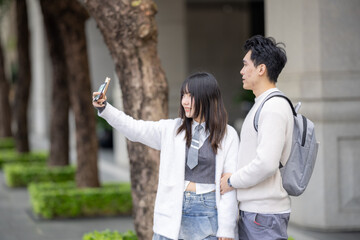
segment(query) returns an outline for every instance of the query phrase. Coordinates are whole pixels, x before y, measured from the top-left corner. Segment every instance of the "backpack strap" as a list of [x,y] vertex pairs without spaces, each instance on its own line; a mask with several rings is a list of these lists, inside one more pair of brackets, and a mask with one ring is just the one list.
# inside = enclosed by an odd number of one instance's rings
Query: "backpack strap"
[[275,91],[271,93],[263,100],[263,101],[257,110],[255,114],[253,123],[256,133],[258,130],[258,123],[261,110],[262,109],[265,102],[274,97],[281,97],[285,99],[286,99],[290,106],[294,116],[297,116],[297,114],[293,105],[290,99],[285,96],[281,91]]

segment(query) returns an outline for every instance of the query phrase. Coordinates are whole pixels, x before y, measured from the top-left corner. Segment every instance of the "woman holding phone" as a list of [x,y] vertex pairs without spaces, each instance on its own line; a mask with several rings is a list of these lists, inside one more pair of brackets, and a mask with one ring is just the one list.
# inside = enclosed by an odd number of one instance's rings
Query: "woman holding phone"
[[[123,134],[131,141],[140,142],[148,146],[161,151],[159,171],[159,180],[154,212],[153,240],[183,239],[187,240],[218,239],[222,240],[235,239],[235,232],[237,213],[237,203],[235,190],[220,196],[220,181],[222,173],[235,172],[239,142],[237,133],[231,126],[227,125],[227,114],[222,99],[218,84],[214,76],[205,72],[200,72],[189,76],[182,85],[180,92],[180,117],[175,119],[169,119],[157,121],[148,121],[136,120],[106,102],[106,96],[102,95],[93,105],[99,110],[99,116],[105,119],[112,126]],[[93,97],[100,93],[94,92]]]

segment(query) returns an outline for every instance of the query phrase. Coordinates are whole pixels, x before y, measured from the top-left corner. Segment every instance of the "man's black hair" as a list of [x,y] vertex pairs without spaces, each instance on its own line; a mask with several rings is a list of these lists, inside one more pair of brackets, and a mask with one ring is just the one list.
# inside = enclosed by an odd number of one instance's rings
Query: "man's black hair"
[[266,66],[269,79],[276,84],[278,77],[285,65],[287,61],[286,52],[284,48],[278,45],[283,45],[285,48],[285,44],[281,43],[276,43],[275,39],[271,37],[266,37],[259,35],[255,35],[246,41],[244,45],[244,50],[247,52],[251,50],[251,54],[250,58],[253,62],[255,67],[261,64],[265,64]]

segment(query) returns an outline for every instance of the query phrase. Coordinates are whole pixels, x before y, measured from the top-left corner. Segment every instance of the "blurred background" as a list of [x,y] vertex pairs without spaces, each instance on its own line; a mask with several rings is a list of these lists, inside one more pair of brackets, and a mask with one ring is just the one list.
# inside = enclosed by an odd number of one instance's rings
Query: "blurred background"
[[[157,7],[156,23],[158,30],[158,53],[169,87],[169,118],[178,117],[181,84],[188,74],[198,71],[207,71],[213,73],[220,85],[225,104],[229,114],[229,124],[240,130],[242,121],[252,104],[253,95],[242,89],[240,71],[244,54],[242,47],[246,39],[256,34],[274,37],[278,41],[285,43],[288,61],[278,80],[278,87],[283,91],[295,102],[303,102],[301,112],[315,123],[317,138],[320,144],[317,161],[310,184],[303,195],[292,199],[291,223],[302,227],[327,231],[360,231],[360,47],[360,1],[356,0],[183,0],[155,0]],[[52,86],[52,65],[39,1],[28,0],[28,15],[31,70],[32,81],[29,91],[28,122],[29,145],[31,150],[50,150],[50,129]],[[112,78],[107,96],[112,104],[123,109],[122,94],[114,63],[103,37],[94,19],[90,16],[86,21],[86,39],[91,85],[91,91],[96,91],[107,75]],[[19,59],[16,42],[19,41],[14,20],[15,8],[12,3],[5,3],[2,8],[1,27],[1,40],[4,58],[4,67],[7,80],[10,84],[10,102],[15,100],[14,86],[18,80]],[[97,133],[100,148],[107,151],[118,167],[129,169],[129,161],[125,138],[110,129],[107,124],[97,118]],[[73,112],[69,113],[70,158],[74,161],[76,157],[75,122]],[[91,92],[87,91],[89,101],[91,105]]]

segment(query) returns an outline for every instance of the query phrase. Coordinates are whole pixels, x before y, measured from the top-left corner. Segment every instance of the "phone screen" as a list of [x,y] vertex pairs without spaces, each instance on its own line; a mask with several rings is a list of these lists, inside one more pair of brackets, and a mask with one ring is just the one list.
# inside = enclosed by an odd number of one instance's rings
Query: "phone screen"
[[106,77],[105,82],[102,84],[100,86],[97,92],[99,92],[99,95],[98,95],[93,98],[93,102],[94,101],[100,100],[98,99],[100,98],[102,94],[106,94],[109,84],[111,80],[109,77]]
[[106,85],[106,83],[104,83],[99,87],[98,92],[100,92],[100,94],[94,97],[94,101],[97,101],[100,97],[104,90]]

